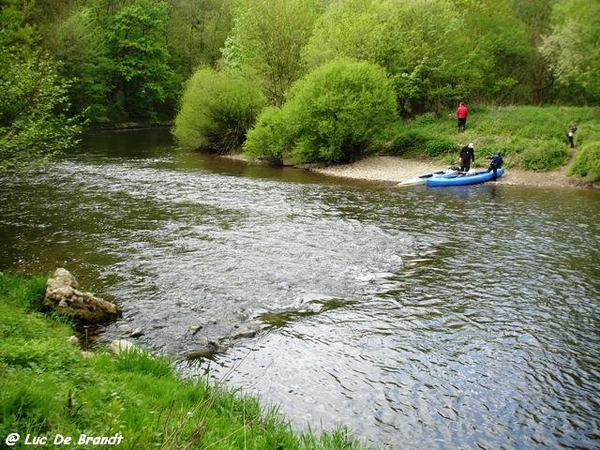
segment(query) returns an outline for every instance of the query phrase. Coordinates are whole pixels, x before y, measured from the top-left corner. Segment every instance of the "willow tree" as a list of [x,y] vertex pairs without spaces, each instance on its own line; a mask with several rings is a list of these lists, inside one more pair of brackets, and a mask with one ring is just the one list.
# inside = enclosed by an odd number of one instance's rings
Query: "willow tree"
[[389,138],[389,133],[396,121],[395,95],[390,82],[383,68],[370,62],[338,58],[320,66],[295,83],[289,93],[289,99],[282,108],[268,108],[259,117],[256,127],[248,133],[248,138],[244,144],[244,151],[248,156],[266,158],[278,163],[287,156],[301,163],[319,162],[330,163],[348,162],[359,159],[371,150],[377,150],[383,141]]
[[175,119],[173,133],[179,145],[188,149],[198,149],[214,153],[224,154],[240,148],[245,139],[247,131],[253,124],[265,104],[265,98],[250,77],[244,77],[241,73],[224,70],[219,72],[211,68],[199,68],[188,81],[181,102],[181,108]]
[[256,72],[262,79],[264,92],[271,104],[281,106],[285,100],[285,94],[292,84],[306,72],[302,61],[300,52],[311,36],[314,24],[321,11],[317,0],[240,0],[235,15],[235,23],[231,35],[227,40],[223,52],[226,64],[231,68],[242,67]]

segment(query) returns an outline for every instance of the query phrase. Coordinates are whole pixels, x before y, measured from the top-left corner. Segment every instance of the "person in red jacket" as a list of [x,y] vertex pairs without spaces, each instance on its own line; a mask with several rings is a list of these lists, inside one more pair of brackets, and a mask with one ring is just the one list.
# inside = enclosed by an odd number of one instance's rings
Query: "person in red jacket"
[[458,126],[458,131],[461,132],[465,130],[466,126],[466,122],[468,114],[468,109],[465,103],[461,101],[456,111],[456,114]]

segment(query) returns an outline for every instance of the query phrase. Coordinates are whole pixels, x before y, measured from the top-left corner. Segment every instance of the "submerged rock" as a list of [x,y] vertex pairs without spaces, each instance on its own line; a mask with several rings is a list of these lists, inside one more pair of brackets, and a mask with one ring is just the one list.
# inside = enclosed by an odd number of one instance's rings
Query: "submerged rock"
[[115,320],[121,315],[121,311],[112,303],[99,298],[88,292],[82,292],[78,290],[79,286],[77,281],[73,275],[67,270],[63,268],[58,268],[55,272],[53,277],[48,280],[46,284],[46,289],[43,304],[43,308],[53,310],[62,315],[69,315],[81,323],[88,324],[100,324]]

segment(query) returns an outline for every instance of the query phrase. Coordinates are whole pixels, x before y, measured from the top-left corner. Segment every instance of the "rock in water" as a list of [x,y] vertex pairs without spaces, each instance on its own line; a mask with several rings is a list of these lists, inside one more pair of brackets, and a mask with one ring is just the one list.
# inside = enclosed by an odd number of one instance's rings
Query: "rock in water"
[[58,268],[55,272],[53,277],[48,280],[46,284],[46,289],[43,304],[43,308],[54,310],[59,314],[68,315],[74,318],[81,323],[88,324],[100,324],[115,320],[121,316],[121,312],[116,305],[112,303],[99,298],[88,292],[82,292],[78,290],[79,286],[73,275],[67,270],[63,268]]

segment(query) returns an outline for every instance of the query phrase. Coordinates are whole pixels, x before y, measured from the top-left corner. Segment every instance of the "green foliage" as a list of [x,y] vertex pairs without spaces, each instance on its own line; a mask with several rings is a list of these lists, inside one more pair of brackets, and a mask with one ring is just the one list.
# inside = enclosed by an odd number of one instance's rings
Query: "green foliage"
[[200,2],[196,0],[169,1],[169,46],[176,72],[182,75],[185,79],[189,78],[198,67],[205,66],[216,68],[221,57],[221,51],[233,25],[233,5],[236,0],[204,0]]
[[314,67],[335,57],[342,56],[373,62],[385,68],[393,83],[402,115],[421,113],[431,109],[438,109],[444,103],[454,102],[455,98],[462,96],[477,75],[478,69],[473,63],[466,40],[467,33],[462,30],[460,18],[451,4],[444,1],[424,2],[419,0],[397,1],[354,0],[332,3],[318,23],[314,34],[306,48],[305,55],[310,65]]
[[520,155],[520,166],[526,170],[541,171],[545,171],[555,169],[566,163],[568,160],[570,155],[568,149],[565,144],[559,141],[547,141],[538,143],[539,146],[526,148]]
[[429,157],[436,157],[455,151],[456,147],[453,141],[448,138],[434,138],[427,141],[424,148],[425,154]]
[[165,1],[143,0],[135,0],[107,18],[105,28],[105,39],[108,55],[113,64],[112,73],[112,109],[110,113],[117,120],[131,119],[156,120],[160,118],[160,109],[167,103],[176,101],[175,96],[178,79],[169,66],[170,56],[166,42],[168,7]]
[[554,26],[551,34],[545,35],[540,49],[554,75],[562,86],[574,85],[583,89],[587,101],[591,100],[595,102],[600,101],[600,47],[598,43],[600,39],[600,3],[593,0],[569,0],[555,3],[552,13]]
[[263,159],[273,164],[282,164],[285,155],[289,153],[293,147],[294,129],[293,131],[294,123],[287,115],[290,111],[271,106],[263,110],[258,119],[256,126],[248,131],[247,138],[243,146],[243,152],[249,157],[253,159]]
[[89,8],[85,8],[80,11],[74,13],[54,28],[51,37],[46,41],[46,45],[55,56],[62,61],[61,73],[75,78],[70,88],[71,111],[78,114],[83,114],[92,124],[110,122],[108,101],[112,88],[112,81],[113,63],[109,57],[103,30],[96,21],[94,11]]
[[70,83],[59,76],[56,62],[46,55],[37,53],[28,58],[19,55],[18,51],[11,53],[3,48],[0,59],[3,69],[0,75],[0,115],[0,170],[19,168],[40,163],[55,156],[72,147],[78,142],[80,128],[77,119],[67,117],[68,102],[67,93]]
[[600,181],[600,139],[586,144],[579,149],[572,165],[569,170],[569,174],[579,176],[590,181],[596,182]]
[[[579,125],[575,140],[577,147],[573,163],[569,169],[569,174],[581,177],[588,181],[596,182],[600,181],[600,121],[598,121],[599,115],[595,115],[593,121],[580,120],[577,125]],[[585,116],[581,115],[582,119]]]
[[[375,65],[365,62],[356,62],[348,60],[334,60],[310,73],[293,87],[290,93],[290,98],[281,110],[282,118],[273,117],[278,113],[270,111],[267,120],[260,119],[257,128],[249,137],[247,147],[259,152],[261,146],[267,149],[265,154],[285,155],[290,153],[293,158],[302,163],[316,162],[331,163],[348,162],[358,158],[386,137],[386,132],[396,119],[394,94],[383,70]],[[274,128],[273,139],[267,139],[270,132],[266,127]],[[261,138],[260,143],[252,140],[256,138]]]
[[411,130],[409,131],[401,131],[395,136],[388,151],[389,155],[404,156],[409,156],[413,151],[417,151],[423,148],[428,139],[425,135],[415,130]]
[[254,123],[258,114],[265,104],[265,100],[262,94],[251,81],[229,71],[218,72],[208,68],[204,68],[197,71],[188,82],[183,96],[181,109],[176,117],[173,133],[180,145],[190,149],[201,149],[218,153],[226,153],[241,147],[247,131]]
[[260,76],[265,94],[271,105],[281,106],[284,102],[286,93],[292,84],[306,72],[301,56],[302,49],[311,35],[314,23],[320,12],[317,0],[240,0],[235,19],[235,25],[223,51],[226,64],[231,68],[253,69]]
[[[343,428],[318,436],[311,433],[296,434],[273,409],[264,412],[257,400],[206,382],[180,379],[167,359],[149,355],[143,351],[127,352],[118,356],[112,356],[98,350],[92,359],[83,358],[78,348],[65,341],[73,330],[36,313],[26,313],[22,305],[29,304],[27,292],[39,290],[39,281],[34,281],[30,287],[25,287],[28,281],[0,273],[0,312],[3,318],[0,327],[3,333],[0,343],[0,437],[16,431],[23,435],[29,433],[34,436],[55,436],[58,432],[64,436],[113,436],[119,432],[123,437],[122,448],[250,448],[258,450],[287,449],[363,449]],[[7,322],[20,324],[9,328]]]

